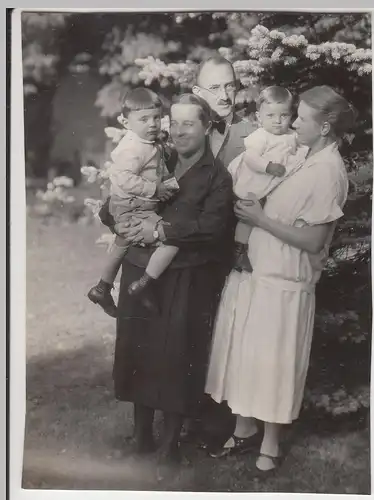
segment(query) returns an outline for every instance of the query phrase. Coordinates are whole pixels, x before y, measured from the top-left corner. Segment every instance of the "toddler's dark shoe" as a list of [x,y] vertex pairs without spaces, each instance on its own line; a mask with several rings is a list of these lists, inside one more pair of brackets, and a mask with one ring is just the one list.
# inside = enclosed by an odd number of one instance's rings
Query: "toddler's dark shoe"
[[233,268],[239,272],[244,271],[251,273],[253,272],[253,269],[247,254],[248,250],[248,246],[249,245],[237,242],[235,244],[234,257],[234,261]]
[[110,292],[110,287],[106,288],[102,288],[100,285],[96,285],[90,289],[87,296],[93,303],[101,306],[105,312],[105,313],[114,318],[118,317],[117,316],[117,308],[115,304],[112,296]]
[[152,293],[150,285],[153,280],[150,276],[145,273],[140,279],[133,282],[129,285],[128,290],[130,296],[137,297],[140,301],[151,313],[155,314],[159,314],[159,309],[155,298]]

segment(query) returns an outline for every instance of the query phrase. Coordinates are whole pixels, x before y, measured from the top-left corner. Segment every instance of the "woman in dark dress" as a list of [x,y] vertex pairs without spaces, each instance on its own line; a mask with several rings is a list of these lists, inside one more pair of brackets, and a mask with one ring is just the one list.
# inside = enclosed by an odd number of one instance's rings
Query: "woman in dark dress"
[[[184,94],[176,99],[171,108],[171,136],[177,153],[168,166],[178,180],[180,189],[177,196],[166,203],[160,211],[164,222],[156,228],[148,219],[135,229],[116,226],[115,230],[134,242],[147,243],[146,247],[132,246],[124,258],[118,305],[117,332],[113,373],[116,399],[134,402],[134,431],[133,446],[137,452],[148,452],[154,448],[152,426],[155,409],[162,410],[164,415],[165,432],[158,454],[162,461],[179,459],[179,436],[184,416],[197,416],[204,394],[204,386],[209,354],[213,320],[227,269],[226,265],[232,238],[233,214],[232,182],[229,173],[213,156],[209,148],[207,138],[211,126],[209,109],[203,100],[192,94]],[[158,302],[159,314],[150,313],[138,298],[128,294],[128,286],[142,276],[151,254],[155,238],[179,248],[177,256],[166,271],[150,285]]]

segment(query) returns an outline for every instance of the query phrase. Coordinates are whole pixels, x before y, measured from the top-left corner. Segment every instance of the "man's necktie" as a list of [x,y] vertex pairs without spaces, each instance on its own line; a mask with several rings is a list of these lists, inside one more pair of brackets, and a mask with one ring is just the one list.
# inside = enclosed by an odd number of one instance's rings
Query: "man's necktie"
[[213,130],[217,130],[219,133],[223,135],[225,133],[226,123],[224,120],[219,120],[221,121],[213,121],[212,124],[212,128]]

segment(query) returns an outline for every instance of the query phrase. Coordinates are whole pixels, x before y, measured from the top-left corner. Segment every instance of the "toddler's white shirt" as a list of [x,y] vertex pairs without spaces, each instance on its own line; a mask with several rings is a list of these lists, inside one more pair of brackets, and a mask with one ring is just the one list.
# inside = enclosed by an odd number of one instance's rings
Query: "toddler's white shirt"
[[[233,160],[230,164],[228,168],[233,178],[234,184],[234,192],[240,199],[245,199],[249,193],[253,193],[260,199],[266,196],[279,184],[286,178],[298,169],[305,158],[308,151],[307,147],[297,145],[295,132],[291,130],[286,134],[278,135],[267,132],[264,128],[259,128],[248,136],[244,141],[247,150]],[[283,177],[272,176],[266,172],[266,168],[269,162],[275,162],[285,165],[286,172]]]

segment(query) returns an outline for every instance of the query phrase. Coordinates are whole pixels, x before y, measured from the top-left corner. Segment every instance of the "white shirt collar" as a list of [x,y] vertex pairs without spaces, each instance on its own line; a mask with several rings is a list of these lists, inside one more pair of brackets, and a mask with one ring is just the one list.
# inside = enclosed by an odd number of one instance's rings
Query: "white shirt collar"
[[312,167],[315,163],[320,161],[324,156],[329,156],[330,154],[334,154],[339,151],[338,150],[338,146],[336,141],[334,141],[334,142],[328,145],[321,150],[314,154],[306,158],[306,163],[308,167]]

